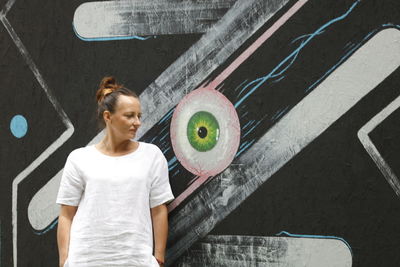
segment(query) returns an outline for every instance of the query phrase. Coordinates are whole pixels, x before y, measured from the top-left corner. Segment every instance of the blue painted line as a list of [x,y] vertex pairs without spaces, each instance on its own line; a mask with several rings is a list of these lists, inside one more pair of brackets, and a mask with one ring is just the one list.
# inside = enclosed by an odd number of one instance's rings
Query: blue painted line
[[177,158],[175,156],[169,161],[168,162],[168,166],[169,166],[173,164],[177,161]]
[[[300,36],[291,41],[292,44],[297,42],[297,41],[305,39],[307,37],[309,37],[313,34],[307,34]],[[322,34],[326,31],[320,31],[322,32],[318,33],[318,35]]]
[[153,143],[154,141],[158,136],[154,136],[151,140],[150,143]]
[[350,43],[350,44],[345,46],[343,50],[346,52],[347,52],[353,48],[354,48],[355,44],[354,43]]
[[249,134],[251,132],[259,125],[261,121],[258,121],[255,125],[248,130],[242,137],[243,138]]
[[160,139],[160,141],[163,141],[168,135],[169,137],[169,133],[167,133],[163,135]]
[[[293,64],[294,60],[302,49],[313,39],[331,25],[346,18],[348,16],[361,0],[356,0],[352,5],[344,14],[340,16],[329,21],[319,28],[313,33],[309,35],[309,37],[300,44],[298,48],[294,50],[291,54],[282,61],[267,75],[263,77],[256,79],[248,84],[252,84],[259,82],[246,93],[239,101],[234,104],[235,109],[256,90],[268,80],[272,77],[280,76],[285,71]],[[288,66],[287,66],[281,71],[278,73],[275,73],[280,70],[282,66],[284,66],[288,62],[290,62]],[[248,88],[249,86],[244,87]]]
[[245,124],[242,128],[243,131],[247,126],[248,126],[254,123],[255,121],[256,120],[251,120]]
[[234,89],[235,93],[238,89],[239,91],[239,87],[240,88],[249,80],[247,79],[245,80]]
[[390,24],[383,24],[378,28],[373,30],[366,35],[361,42],[359,42],[355,47],[353,43],[353,48],[346,53],[336,64],[332,67],[320,78],[305,90],[305,92],[309,92],[312,89],[323,80],[336,69],[340,65],[346,60],[362,45],[368,40],[372,37],[372,35],[385,28],[395,28],[400,30],[400,25],[394,24],[388,23]]
[[[287,70],[293,65],[297,58],[301,50],[298,50],[292,57],[292,58],[288,64],[280,71],[277,73],[271,73],[270,78],[274,78],[279,76],[286,72],[286,70]],[[277,72],[280,69],[276,69]],[[284,66],[282,63],[281,67]],[[304,40],[302,43],[302,45],[304,41],[305,42]]]
[[165,115],[164,116],[157,124],[158,125],[159,125],[165,121],[166,120],[170,118],[171,116],[172,118],[172,115],[175,109],[175,107],[173,108]]
[[248,113],[248,111],[247,111],[243,113],[241,117],[241,118],[245,117]]
[[279,78],[274,81],[272,81],[272,83],[276,83],[280,81],[285,78],[284,74],[283,76]]
[[377,32],[377,29],[368,34],[360,43],[355,46],[348,52],[332,67],[322,76],[310,86],[305,90],[306,93],[313,89],[329,75],[339,66],[351,56],[365,41],[366,40],[370,38],[373,34]]
[[353,44],[350,40],[344,47],[344,51],[345,50],[352,47],[353,45],[354,47],[354,42]]
[[278,119],[287,112],[287,111],[289,107],[290,106],[286,106],[285,108],[280,110],[274,114],[274,116],[270,119],[273,121],[277,120]]
[[179,164],[177,163],[168,168],[169,171],[171,171]]
[[399,29],[400,29],[400,25],[395,24],[391,23],[385,23],[387,24],[382,24],[383,29],[384,28],[388,28],[393,27]]
[[85,38],[79,35],[76,30],[74,25],[72,23],[72,27],[75,34],[78,38],[84,41],[90,41],[88,42],[95,41],[105,41],[124,40],[129,40],[134,39],[142,41],[147,40],[151,38],[155,38],[155,36],[149,36],[145,37],[137,36],[130,36],[112,37],[108,37],[90,38]]
[[238,96],[239,96],[250,86],[255,83],[262,81],[264,78],[257,78],[257,79],[252,81],[249,83],[244,87],[242,89],[239,93]]
[[165,131],[169,126],[170,128],[170,126],[168,123],[167,125],[163,127],[160,131],[160,133]]
[[166,149],[162,151],[164,155],[165,153],[166,155],[166,151],[167,153],[171,148],[172,147],[167,147]]
[[34,231],[33,230],[34,234],[39,235],[43,235],[50,231],[51,230],[55,228],[55,227],[58,223],[58,216],[51,224],[42,231]]
[[252,140],[246,145],[238,152],[236,153],[235,158],[237,157],[242,153],[251,145],[256,141],[254,139]]
[[353,253],[351,247],[348,242],[344,239],[340,237],[332,236],[314,235],[309,235],[293,234],[289,233],[286,231],[282,231],[278,233],[275,235],[280,236],[285,235],[290,237],[305,238],[325,239],[334,239],[339,240],[346,244],[346,245],[349,249],[352,255],[353,255]]
[[248,143],[248,141],[244,141],[242,144],[241,143],[239,147],[240,149]]

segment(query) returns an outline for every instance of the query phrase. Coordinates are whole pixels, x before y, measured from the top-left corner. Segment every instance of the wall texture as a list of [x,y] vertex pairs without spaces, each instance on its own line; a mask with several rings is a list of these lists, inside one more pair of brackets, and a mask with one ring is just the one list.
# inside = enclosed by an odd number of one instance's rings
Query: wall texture
[[142,125],[137,137],[141,141],[154,143],[163,151],[169,163],[170,179],[176,199],[169,205],[170,229],[167,256],[169,266],[400,266],[400,161],[398,155],[400,148],[400,2],[396,0],[354,0],[332,1],[304,0],[133,0],[90,2],[71,0],[0,0],[0,75],[1,79],[0,156],[1,197],[0,208],[0,266],[56,266],[58,262],[56,239],[58,208],[55,199],[66,156],[75,148],[98,142],[104,134],[96,127],[94,95],[99,81],[104,75],[112,75],[139,94],[144,114]]

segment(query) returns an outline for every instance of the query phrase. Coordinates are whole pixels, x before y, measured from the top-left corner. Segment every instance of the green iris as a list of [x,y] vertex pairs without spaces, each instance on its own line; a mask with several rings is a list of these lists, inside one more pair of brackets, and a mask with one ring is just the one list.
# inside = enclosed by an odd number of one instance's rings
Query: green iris
[[217,144],[219,137],[219,126],[218,122],[214,116],[210,113],[205,111],[199,111],[193,115],[190,119],[188,123],[187,129],[187,133],[188,139],[193,148],[201,152],[204,152],[210,150]]

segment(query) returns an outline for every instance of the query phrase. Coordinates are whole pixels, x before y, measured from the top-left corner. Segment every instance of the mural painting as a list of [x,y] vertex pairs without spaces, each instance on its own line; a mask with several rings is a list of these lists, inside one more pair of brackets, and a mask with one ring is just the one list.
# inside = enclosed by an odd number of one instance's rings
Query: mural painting
[[168,206],[170,227],[167,254],[167,266],[398,266],[400,211],[399,127],[400,37],[400,2],[392,0],[317,1],[313,0],[201,0],[43,1],[9,0],[0,2],[0,70],[3,83],[1,102],[4,113],[0,121],[2,194],[0,225],[0,266],[53,266],[57,263],[56,228],[59,208],[55,200],[66,157],[74,148],[99,142],[104,133],[96,128],[94,95],[98,80],[105,75],[113,75],[140,95],[143,113],[142,124],[136,139],[157,145],[168,159],[170,182],[176,199]]

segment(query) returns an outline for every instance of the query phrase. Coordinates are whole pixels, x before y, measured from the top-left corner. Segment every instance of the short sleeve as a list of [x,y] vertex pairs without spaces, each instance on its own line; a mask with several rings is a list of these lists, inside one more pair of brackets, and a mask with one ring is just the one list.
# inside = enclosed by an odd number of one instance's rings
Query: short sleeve
[[154,166],[152,171],[153,175],[152,174],[153,179],[151,184],[150,195],[150,208],[152,208],[162,204],[171,202],[174,198],[170,185],[169,180],[169,174],[167,161],[161,150],[158,149],[156,158],[153,166]]
[[83,178],[78,171],[73,161],[73,152],[68,157],[65,165],[63,171],[62,175],[59,189],[56,202],[57,204],[61,204],[73,206],[78,206],[82,195],[84,190],[84,182]]

